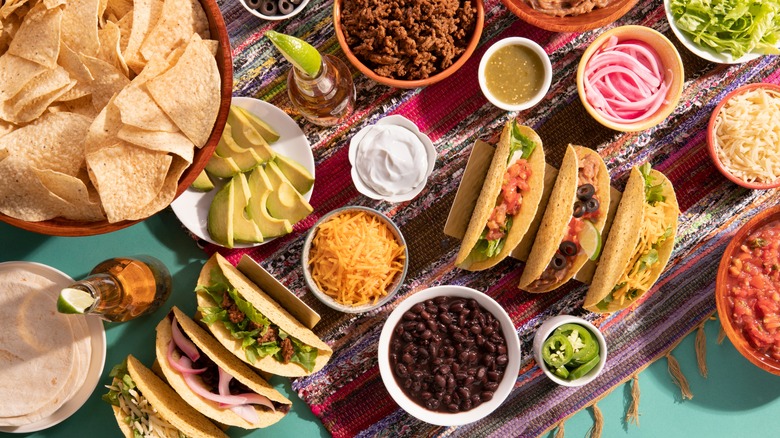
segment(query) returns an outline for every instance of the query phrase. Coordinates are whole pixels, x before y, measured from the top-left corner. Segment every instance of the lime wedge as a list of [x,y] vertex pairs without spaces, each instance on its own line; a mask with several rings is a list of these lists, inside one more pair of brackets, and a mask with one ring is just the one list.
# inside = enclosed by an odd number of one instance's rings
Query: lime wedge
[[78,289],[70,288],[66,288],[61,291],[57,301],[57,308],[58,312],[66,314],[82,314],[94,304],[95,300],[89,293]]
[[590,260],[594,261],[598,259],[601,250],[602,244],[601,234],[599,232],[595,227],[591,221],[584,221],[585,225],[583,229],[580,233],[580,244],[583,250]]
[[321,66],[321,56],[317,49],[308,43],[298,38],[270,30],[265,34],[282,54],[294,67],[312,77],[318,76]]

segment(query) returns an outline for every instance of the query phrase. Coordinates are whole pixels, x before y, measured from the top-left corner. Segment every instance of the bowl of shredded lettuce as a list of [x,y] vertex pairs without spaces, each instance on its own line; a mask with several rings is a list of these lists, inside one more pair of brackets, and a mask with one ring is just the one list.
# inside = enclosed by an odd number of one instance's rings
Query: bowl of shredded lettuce
[[743,63],[757,58],[763,55],[780,55],[780,20],[775,19],[780,16],[780,0],[664,0],[665,10],[672,31],[685,47],[696,55],[711,62],[727,64]]

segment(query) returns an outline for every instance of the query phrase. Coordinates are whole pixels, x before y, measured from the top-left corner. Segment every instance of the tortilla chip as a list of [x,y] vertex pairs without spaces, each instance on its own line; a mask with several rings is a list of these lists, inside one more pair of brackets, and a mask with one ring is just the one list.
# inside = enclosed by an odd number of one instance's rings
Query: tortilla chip
[[207,17],[199,0],[165,0],[159,20],[143,42],[140,48],[140,52],[145,60],[150,60],[156,55],[165,56],[176,48],[184,46],[190,41],[193,33],[197,33],[204,39],[208,39],[210,35]]
[[68,205],[64,208],[60,215],[67,219],[83,221],[97,221],[105,218],[99,201],[91,197],[90,191],[84,181],[76,177],[51,170],[43,170],[35,169],[35,173],[41,183],[47,189],[53,194],[66,201]]
[[130,36],[132,27],[133,13],[129,13],[124,15],[121,19],[116,22],[117,27],[120,29],[120,33],[119,46],[120,50],[123,55],[123,59],[125,59],[125,53]]
[[[274,412],[261,408],[255,408],[259,417],[258,422],[252,423],[239,416],[231,410],[219,407],[217,403],[206,400],[194,394],[184,381],[180,373],[172,369],[166,359],[168,346],[172,339],[171,319],[169,315],[156,326],[156,348],[157,356],[163,359],[158,361],[169,384],[193,407],[205,415],[223,424],[236,426],[248,429],[266,427],[277,422],[283,418],[285,413],[278,411]],[[279,403],[291,405],[291,402],[227,350],[195,322],[174,306],[172,310],[181,329],[199,349],[219,366],[253,391]]]
[[[159,416],[187,436],[198,437],[227,437],[224,433],[210,421],[184,401],[182,397],[152,371],[130,354],[127,358],[127,367],[128,373],[135,383],[139,391],[149,402],[152,408],[158,411]],[[125,415],[119,411],[118,424],[123,427]]]
[[95,56],[99,50],[98,27],[98,18],[99,0],[69,0],[65,8],[62,19],[62,41],[72,48],[75,52],[88,56]]
[[41,116],[49,105],[74,86],[76,82],[71,80],[67,72],[64,68],[57,66],[57,68],[46,71],[29,82],[12,98],[4,102],[0,108],[0,118],[18,124],[27,123]]
[[[124,19],[133,9],[133,0],[107,0],[106,5],[106,13],[114,15],[118,20]],[[132,18],[132,13],[128,15]]]
[[28,0],[7,0],[0,8],[0,18],[6,19],[19,8],[25,6]]
[[195,34],[176,64],[163,74],[146,82],[148,90],[156,102],[197,147],[201,147],[206,143],[214,125],[220,104],[220,81],[216,61],[209,49],[197,34]]
[[88,56],[81,55],[82,62],[86,65],[94,78],[90,85],[93,104],[96,110],[101,110],[109,101],[112,97],[130,84],[130,80],[120,71],[112,65],[100,59]]
[[74,52],[67,44],[63,43],[60,46],[60,50],[58,60],[58,64],[64,68],[70,75],[74,79],[80,82],[89,83],[94,79],[89,70],[82,60],[78,53]]
[[47,68],[39,64],[6,52],[0,58],[0,102],[14,97],[28,82],[47,71]]
[[9,154],[4,160],[0,160],[0,212],[14,218],[31,222],[46,220],[59,216],[61,211],[68,207],[67,202],[54,195],[40,183],[29,162],[17,156]]
[[189,163],[193,162],[194,148],[192,142],[180,132],[151,131],[127,125],[121,128],[118,132],[118,137],[122,140],[152,150],[162,151],[175,154]]
[[144,219],[158,212],[168,206],[174,199],[178,186],[179,179],[185,170],[189,167],[190,163],[177,156],[173,156],[170,168],[158,196],[148,204],[142,207],[129,216],[128,220]]
[[[212,285],[211,275],[212,269],[220,269],[233,287],[256,309],[272,322],[289,334],[304,343],[318,349],[318,353],[312,373],[322,369],[328,362],[332,354],[332,349],[308,328],[303,325],[223,257],[216,252],[207,262],[201,270],[198,280],[198,285]],[[241,341],[234,338],[221,322],[207,326],[217,340],[241,360],[261,370],[272,374],[289,377],[297,377],[311,375],[304,368],[295,363],[284,364],[269,356],[259,359],[253,364],[249,363],[241,346]],[[213,307],[217,305],[206,293],[197,293],[198,307]]]
[[141,45],[158,20],[162,12],[163,6],[163,0],[136,0],[134,3],[133,12],[132,27],[127,46],[123,54],[128,66],[136,73],[140,73],[144,67],[145,61],[140,52]]
[[31,9],[25,17],[20,28],[10,44],[7,53],[35,62],[49,68],[54,68],[57,62],[60,45],[60,32],[63,13],[62,8],[47,9],[43,3],[39,3]]
[[113,146],[117,141],[118,132],[122,125],[119,110],[111,100],[100,112],[91,123],[85,136],[83,146],[85,155],[88,155],[105,147]]
[[114,102],[121,114],[123,123],[135,127],[153,131],[179,132],[180,130],[151,97],[148,92],[136,83],[140,75],[131,85],[123,89],[115,98]]
[[[86,95],[75,99],[65,100],[61,97],[59,101],[56,102],[48,108],[48,111],[53,112],[66,112],[78,114],[87,117],[91,120],[95,119],[99,113],[94,108],[92,104],[92,100],[90,95]],[[75,87],[65,94],[67,94],[75,90]]]
[[120,29],[115,23],[108,21],[103,28],[99,30],[98,35],[100,42],[100,48],[96,57],[114,66],[126,76],[130,76],[129,69],[120,50]]
[[533,129],[525,126],[519,126],[521,133],[533,141],[536,145],[534,151],[528,158],[531,174],[528,191],[524,193],[520,210],[514,217],[511,228],[505,239],[504,247],[497,255],[482,261],[473,262],[469,256],[484,230],[502,186],[510,151],[513,119],[505,124],[498,144],[472,216],[455,260],[456,265],[462,268],[474,271],[487,269],[497,264],[509,255],[520,242],[527,231],[536,214],[544,190],[545,157],[541,139]]
[[152,201],[160,191],[171,163],[172,157],[163,152],[153,151],[119,141],[116,144],[88,153],[86,159],[91,181],[98,190],[102,204],[109,222],[112,223],[124,220],[141,207]]

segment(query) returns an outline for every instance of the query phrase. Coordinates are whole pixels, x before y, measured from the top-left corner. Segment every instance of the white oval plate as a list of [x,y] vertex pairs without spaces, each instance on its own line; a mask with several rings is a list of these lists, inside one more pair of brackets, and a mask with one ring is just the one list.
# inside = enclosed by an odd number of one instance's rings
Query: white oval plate
[[[231,103],[248,110],[273,127],[280,135],[279,140],[270,145],[273,151],[297,161],[315,177],[315,164],[310,144],[303,132],[294,120],[280,109],[269,103],[257,99],[244,97],[233,97]],[[172,203],[171,207],[179,220],[188,230],[200,238],[211,243],[220,245],[211,238],[207,230],[209,208],[216,193],[226,182],[226,180],[216,180],[214,189],[208,192],[199,192],[188,188]],[[260,243],[235,243],[233,248],[245,248],[254,247],[269,242],[274,239],[267,239]],[[311,199],[314,185],[311,190],[302,196],[308,201]]]
[[671,0],[664,0],[665,13],[671,29],[680,42],[690,51],[701,58],[711,62],[723,64],[738,64],[747,62],[756,59],[763,55],[756,53],[748,53],[739,58],[735,59],[729,54],[718,53],[711,49],[706,48],[694,42],[692,38],[687,34],[681,31],[676,25],[676,21],[671,12],[670,5]]
[[[90,334],[91,354],[89,366],[85,380],[68,401],[63,404],[60,408],[48,417],[23,426],[0,426],[0,432],[15,433],[28,433],[42,430],[56,425],[73,415],[89,398],[96,387],[104,367],[106,355],[106,338],[102,320],[96,316],[78,315],[68,315],[74,318],[84,318]],[[47,278],[61,288],[71,284],[75,281],[66,274],[54,268],[39,263],[31,262],[16,261],[0,263],[0,272],[7,271],[26,271]]]

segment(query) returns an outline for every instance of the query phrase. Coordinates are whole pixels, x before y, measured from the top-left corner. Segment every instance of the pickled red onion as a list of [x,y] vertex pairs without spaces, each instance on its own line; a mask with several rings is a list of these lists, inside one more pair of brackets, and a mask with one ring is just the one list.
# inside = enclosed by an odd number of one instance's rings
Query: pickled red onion
[[[236,395],[247,399],[246,404],[258,404],[267,407],[275,412],[275,408],[270,400],[265,396],[255,393],[243,393]],[[234,377],[225,371],[220,367],[218,367],[219,375],[218,391],[220,395],[229,395],[229,383]]]
[[195,369],[192,367],[192,363],[186,356],[182,356],[177,360],[173,355],[176,346],[174,341],[169,343],[167,354],[167,359],[172,368],[179,372],[183,374],[187,373],[194,374],[199,374],[207,370],[205,368]]
[[180,331],[175,317],[172,317],[172,338],[178,348],[187,355],[191,361],[195,362],[199,359],[200,353],[196,345]]
[[672,72],[668,69],[663,73],[663,66],[657,53],[646,43],[634,40],[618,42],[616,37],[612,37],[587,61],[584,72],[583,84],[587,101],[603,118],[616,123],[631,123],[640,121],[654,114],[666,101],[666,95],[671,83]]

